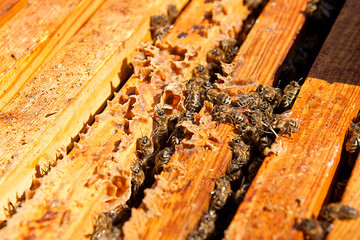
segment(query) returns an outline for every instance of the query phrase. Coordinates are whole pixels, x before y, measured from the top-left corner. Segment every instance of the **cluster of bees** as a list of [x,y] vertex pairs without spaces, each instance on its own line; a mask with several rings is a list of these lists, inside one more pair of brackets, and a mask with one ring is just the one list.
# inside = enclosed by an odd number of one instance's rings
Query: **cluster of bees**
[[211,192],[212,196],[210,201],[208,210],[202,216],[196,229],[187,236],[187,239],[208,239],[213,236],[219,214],[229,200],[238,204],[242,201],[248,188],[263,160],[263,158],[271,152],[271,146],[274,142],[278,134],[286,134],[290,135],[300,129],[298,123],[292,119],[286,118],[286,114],[280,114],[289,109],[292,105],[301,86],[296,81],[292,81],[287,85],[283,91],[276,87],[260,85],[253,91],[239,95],[235,98],[230,97],[227,93],[222,91],[214,86],[211,82],[209,74],[207,70],[211,71],[221,69],[220,62],[231,62],[237,51],[236,41],[231,39],[221,41],[218,48],[214,48],[207,54],[208,65],[207,69],[201,65],[195,67],[193,74],[193,78],[187,81],[186,90],[185,108],[189,114],[199,111],[206,100],[214,105],[211,113],[213,120],[219,123],[227,123],[233,125],[238,134],[229,144],[232,150],[232,158],[225,175],[215,180],[215,189]]
[[172,25],[175,21],[179,14],[179,12],[174,4],[170,4],[167,9],[167,15],[165,14],[151,16],[150,23],[150,30],[152,39],[155,41],[160,39],[168,32]]
[[358,122],[355,122],[351,123],[349,133],[349,137],[346,143],[346,151],[348,151],[350,153],[354,153],[359,149],[360,145],[360,114],[358,118],[359,119]]
[[[173,113],[171,117],[165,109],[156,107],[153,117],[154,125],[152,135],[138,138],[136,142],[136,158],[132,163],[131,168],[132,200],[138,198],[143,189],[154,181],[154,175],[160,173],[171,158],[182,139],[189,137],[187,130],[183,125],[184,122],[194,122],[194,118],[203,106],[205,101],[212,103],[213,107],[211,114],[214,121],[231,124],[238,134],[229,144],[232,150],[232,159],[224,175],[216,179],[208,209],[202,216],[196,229],[188,235],[187,239],[207,239],[213,237],[219,215],[229,201],[240,204],[243,199],[265,156],[272,152],[272,145],[279,135],[286,134],[290,136],[301,128],[298,123],[292,119],[287,118],[287,110],[290,109],[301,87],[297,81],[292,81],[282,90],[276,87],[260,85],[253,91],[232,97],[214,86],[216,73],[222,74],[222,63],[231,63],[239,50],[239,41],[235,39],[227,39],[219,42],[219,46],[209,51],[207,55],[207,67],[199,65],[194,68],[192,78],[186,81],[184,92],[185,99],[183,105],[185,110],[177,115]],[[100,215],[91,239],[117,239],[120,235],[121,224],[130,216],[130,207],[134,205],[134,201],[125,204],[122,208]],[[151,16],[150,29],[153,40],[161,39],[169,29],[179,14],[175,5],[170,5],[166,14]],[[311,39],[311,41],[296,53],[296,59],[285,66],[282,72],[282,79],[294,79],[299,66],[303,66],[307,61],[307,52],[314,48],[315,39]],[[349,210],[347,217],[356,215],[354,211],[344,207],[336,207],[324,208],[324,219],[331,221],[329,216],[334,217],[334,212],[339,212],[338,219],[343,219],[345,210]],[[319,229],[320,222],[310,219],[306,219],[301,222],[300,227],[307,236],[312,236],[314,229]],[[326,1],[314,0],[308,6],[308,13],[314,15],[318,11],[327,12],[318,4]],[[256,8],[265,1],[245,1],[251,8]],[[359,138],[353,137],[347,148],[351,149],[359,144]],[[353,127],[353,132],[359,132],[359,127]],[[325,235],[327,228],[321,227]]]
[[[278,88],[260,85],[253,91],[233,98],[213,85],[215,73],[221,72],[221,62],[232,62],[238,50],[237,42],[234,38],[220,41],[219,47],[210,50],[207,56],[208,66],[198,65],[193,69],[193,77],[185,82],[184,94],[185,98],[183,105],[185,110],[178,114],[169,115],[163,108],[156,107],[153,117],[154,126],[151,136],[142,136],[136,140],[136,157],[131,166],[132,202],[125,206],[133,206],[140,193],[142,193],[145,185],[150,185],[154,179],[154,175],[160,173],[168,162],[182,140],[190,135],[183,124],[185,122],[194,122],[194,118],[203,106],[205,101],[212,103],[213,107],[211,114],[215,122],[232,124],[239,135],[229,143],[233,153],[231,162],[225,175],[216,180],[208,211],[202,216],[197,230],[189,235],[188,239],[207,239],[215,229],[215,222],[218,217],[218,213],[224,206],[231,195],[236,202],[240,202],[262,162],[262,158],[269,153],[269,148],[279,134],[291,134],[299,130],[299,126],[295,121],[275,112],[279,112],[290,108],[300,88],[296,81],[292,81],[283,91]],[[97,225],[107,221],[106,228],[96,227],[91,239],[97,239],[104,234],[117,234],[121,224],[117,219],[125,214],[120,214],[118,210],[113,213],[105,213],[100,216]]]
[[309,219],[303,219],[298,227],[304,232],[305,238],[312,240],[321,240],[325,239],[327,234],[330,232],[333,227],[331,222],[335,220],[343,220],[354,219],[358,217],[359,213],[357,210],[350,206],[345,205],[341,203],[330,203],[322,208],[319,216],[321,220]]

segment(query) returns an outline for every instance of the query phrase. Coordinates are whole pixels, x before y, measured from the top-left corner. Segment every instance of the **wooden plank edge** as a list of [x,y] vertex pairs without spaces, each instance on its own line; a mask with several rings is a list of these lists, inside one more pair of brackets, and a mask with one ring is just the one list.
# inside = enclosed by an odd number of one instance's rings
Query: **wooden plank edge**
[[[1,183],[0,187],[3,192],[1,199],[1,205],[6,206],[8,201],[14,202],[16,193],[21,193],[30,186],[32,177],[35,172],[35,166],[38,164],[42,166],[55,160],[57,155],[57,149],[62,146],[66,146],[72,141],[71,136],[76,136],[88,120],[90,115],[96,113],[101,105],[112,93],[113,87],[121,84],[117,73],[127,58],[141,41],[148,37],[148,21],[139,18],[138,26],[126,26],[130,28],[136,27],[136,31],[131,33],[127,36],[119,35],[117,36],[123,38],[123,44],[129,44],[128,48],[112,44],[111,50],[107,50],[109,55],[98,65],[92,69],[91,73],[85,71],[82,76],[91,81],[83,86],[80,93],[75,94],[71,102],[64,102],[60,97],[66,97],[57,95],[57,101],[54,101],[50,104],[45,105],[41,98],[45,99],[55,92],[44,94],[35,102],[30,102],[31,104],[27,110],[26,114],[31,114],[31,110],[38,114],[39,110],[47,112],[53,112],[50,108],[54,108],[56,104],[65,104],[65,107],[59,111],[49,119],[43,117],[38,119],[36,124],[40,124],[40,121],[46,122],[42,132],[36,132],[37,136],[33,136],[34,140],[24,146],[20,146],[20,142],[16,142],[19,146],[16,156],[22,151],[21,159],[27,159],[26,163],[24,162],[20,165],[15,164],[19,159],[15,158],[7,168],[6,176],[2,175]],[[92,27],[91,25],[94,17],[101,14],[106,15],[100,12],[106,10],[99,10],[69,43],[57,54],[68,58],[78,46],[85,38],[90,39],[97,36],[100,31],[91,31]],[[168,7],[157,2],[147,11],[148,15],[145,16],[148,20],[152,14]],[[47,69],[52,74],[56,74],[53,67],[63,60],[57,58],[42,68],[41,72]],[[114,8],[120,9],[114,2],[107,2],[106,5],[109,9]],[[25,131],[34,131],[31,127],[23,125],[15,129],[19,130],[30,128]],[[51,81],[44,79],[35,79],[27,85],[27,89],[36,81]],[[20,100],[13,101],[12,107],[19,108],[18,104]],[[55,87],[60,91],[64,88],[64,84],[71,84],[64,81],[63,85]],[[180,5],[185,5],[186,1],[176,1]],[[11,125],[20,123],[15,121],[10,123],[2,122]],[[28,90],[25,90],[21,95],[26,96]],[[43,82],[40,84],[44,89],[46,84]],[[41,87],[33,90],[41,92]],[[10,183],[14,188],[8,188]],[[30,119],[23,119],[24,122]],[[61,63],[63,68],[65,63]],[[3,110],[3,115],[7,113]],[[75,111],[79,115],[74,115]],[[6,154],[1,157],[5,158]],[[123,28],[127,25],[122,25]],[[47,82],[48,85],[52,83]]]
[[[351,12],[359,7],[355,0],[346,2],[321,51],[313,66],[311,71],[302,88],[293,108],[293,117],[300,120],[301,130],[289,139],[283,139],[283,151],[277,156],[270,157],[265,160],[237,213],[230,227],[226,233],[226,239],[239,239],[251,237],[255,239],[271,237],[275,239],[289,238],[302,239],[302,233],[295,229],[297,218],[317,216],[327,192],[340,159],[340,151],[349,121],[359,112],[360,104],[357,100],[360,93],[358,73],[359,58],[357,52],[353,51],[358,43],[358,31],[353,30],[359,20]],[[309,140],[306,146],[299,143],[302,137]],[[306,113],[309,109],[313,109],[313,114]],[[334,43],[341,47],[333,48]],[[306,122],[312,119],[311,123]]]

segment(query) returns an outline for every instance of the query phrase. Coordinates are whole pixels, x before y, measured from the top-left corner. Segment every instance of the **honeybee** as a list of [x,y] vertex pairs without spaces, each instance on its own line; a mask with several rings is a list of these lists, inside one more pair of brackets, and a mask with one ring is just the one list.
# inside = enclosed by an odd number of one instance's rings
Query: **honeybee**
[[212,48],[207,54],[207,61],[208,63],[212,63],[218,66],[220,66],[222,61],[224,61],[225,56],[223,51],[219,48]]
[[222,61],[226,63],[231,63],[234,58],[236,55],[239,49],[236,45],[237,45],[237,40],[232,38],[231,38],[229,39],[228,39],[220,41],[219,46],[220,49],[224,51],[224,56]]
[[132,175],[131,181],[132,187],[132,192],[136,194],[137,193],[139,188],[141,187],[145,180],[145,174],[140,163],[136,160],[134,161],[133,162],[131,167]]
[[258,106],[258,109],[262,112],[264,116],[264,120],[268,120],[267,121],[270,119],[273,112],[273,107],[270,103],[266,101],[262,101]]
[[312,0],[308,2],[307,1],[306,9],[307,13],[312,13],[316,11],[317,7],[317,5],[320,0]]
[[170,4],[167,9],[167,12],[170,23],[174,23],[179,14],[179,10],[178,12],[176,5],[172,4]]
[[141,159],[146,159],[151,156],[154,151],[153,145],[151,140],[146,136],[145,136],[138,138],[136,142],[136,150],[137,156]]
[[179,145],[181,141],[185,136],[186,132],[186,128],[181,125],[177,125],[177,126],[174,131],[172,135],[169,140],[170,140],[170,144],[173,149],[174,149],[176,145]]
[[210,235],[214,232],[215,228],[215,222],[217,217],[216,212],[215,210],[210,209],[201,217],[197,230],[197,231],[203,239],[208,239]]
[[202,104],[201,101],[200,93],[197,91],[193,89],[194,90],[191,90],[187,97],[185,101],[185,107],[188,111],[192,112],[196,112],[200,109]]
[[202,238],[201,234],[196,230],[194,231],[189,233],[186,239],[187,240],[202,240],[205,238]]
[[348,151],[350,153],[355,153],[359,147],[360,143],[360,123],[352,123],[351,126],[349,133],[349,137],[346,143],[346,151]]
[[163,109],[156,107],[156,109],[155,113],[153,117],[155,126],[154,127],[152,140],[154,147],[154,149],[157,151],[160,147],[165,145],[167,141],[168,137],[168,117]]
[[168,16],[164,15],[166,14],[162,14],[160,15],[156,15],[151,17],[150,22],[150,27],[151,35],[153,40],[161,39],[170,28],[170,22]]
[[251,125],[255,127],[259,133],[260,134],[262,134],[264,127],[267,124],[264,122],[267,118],[264,113],[260,109],[256,109],[252,111],[246,113],[251,124]]
[[272,139],[267,136],[262,136],[259,140],[258,147],[259,151],[265,156],[264,151],[266,148],[270,148],[273,142],[274,142],[273,139]]
[[259,7],[263,2],[263,0],[243,0],[244,4],[248,5],[250,8],[255,9]]
[[256,91],[252,91],[252,92],[245,94],[241,94],[236,100],[233,104],[236,107],[240,107],[245,109],[248,107],[252,110],[256,109],[261,102],[261,98],[260,93]]
[[230,105],[232,104],[232,100],[231,100],[230,96],[224,93],[222,93],[216,89],[213,88],[206,91],[206,97],[209,101],[213,103],[217,103],[226,105]]
[[317,20],[317,21],[321,21],[326,23],[327,20],[331,18],[332,14],[332,13],[335,9],[335,7],[334,5],[329,3],[326,1],[312,0],[307,6],[307,15]]
[[238,124],[241,126],[247,125],[246,124],[246,117],[243,113],[239,112],[231,107],[227,105],[216,105],[213,110],[212,113],[213,117],[221,123],[227,121],[231,123],[236,127],[237,123]]
[[318,221],[313,219],[303,219],[299,226],[302,231],[303,231],[304,235],[308,237],[308,239],[313,240],[321,240],[325,239],[326,235],[326,231],[324,229]]
[[187,121],[193,122],[194,120],[194,113],[189,111],[186,111],[182,113],[179,119],[179,121],[177,125],[180,125],[182,122]]
[[250,141],[253,145],[257,145],[260,137],[260,132],[256,125],[248,125],[243,129],[241,129],[241,136],[248,141]]
[[100,240],[104,239],[109,240],[115,240],[119,238],[121,234],[120,228],[117,228],[119,227],[113,225],[114,216],[110,213],[101,213],[98,218],[94,227],[94,231],[91,235],[91,240]]
[[232,192],[230,182],[230,178],[227,176],[221,176],[220,178],[216,179],[215,185],[215,189],[211,192],[212,196],[211,200],[210,201],[210,209],[213,210],[220,210],[225,204],[228,198],[231,194]]
[[259,85],[256,90],[258,92],[262,95],[262,99],[264,99],[268,102],[272,104],[273,107],[277,107],[281,101],[282,100],[282,96],[281,89],[268,86]]
[[291,135],[291,134],[300,130],[300,128],[299,124],[295,121],[291,119],[285,118],[283,115],[279,114],[273,114],[272,118],[271,123],[272,128],[277,129],[279,129],[281,134],[289,134],[290,137]]
[[202,79],[207,82],[208,80],[209,82],[210,78],[209,74],[207,70],[203,65],[200,64],[196,66],[193,70],[193,76],[194,78],[198,78]]
[[221,49],[226,52],[231,52],[235,47],[236,49],[237,41],[237,40],[233,38],[228,38],[230,39],[227,39],[220,41],[219,45],[220,49]]
[[257,172],[261,165],[263,161],[264,160],[258,157],[257,157],[253,159],[249,165],[248,170],[248,181],[251,182],[252,182],[252,181],[256,175]]
[[175,130],[176,126],[177,125],[179,120],[179,116],[174,114],[174,115],[168,118],[168,130],[169,132],[173,132]]
[[250,183],[246,183],[243,181],[240,188],[238,189],[234,195],[234,202],[238,205],[242,202],[250,186]]
[[285,110],[286,109],[290,107],[294,101],[296,97],[296,96],[300,89],[300,85],[295,81],[291,81],[290,84],[289,84],[285,87],[283,96],[280,104],[281,108]]
[[339,203],[332,203],[327,205],[323,207],[320,213],[320,216],[324,219],[328,221],[332,221],[338,219],[342,220],[347,219],[354,219],[358,217],[359,213],[356,209],[352,207],[338,202]]
[[233,106],[236,107],[247,108],[249,100],[249,98],[248,94],[242,94],[233,102]]
[[155,157],[155,165],[154,170],[156,174],[159,174],[162,170],[165,165],[170,161],[172,154],[173,156],[174,151],[172,148],[168,147],[167,147],[162,150],[159,151]]
[[238,170],[243,167],[247,165],[250,160],[251,154],[251,148],[249,144],[245,143],[245,142],[241,137],[237,137],[232,140],[233,141],[228,144],[231,146],[232,150],[232,158],[230,166],[231,166],[231,169]]

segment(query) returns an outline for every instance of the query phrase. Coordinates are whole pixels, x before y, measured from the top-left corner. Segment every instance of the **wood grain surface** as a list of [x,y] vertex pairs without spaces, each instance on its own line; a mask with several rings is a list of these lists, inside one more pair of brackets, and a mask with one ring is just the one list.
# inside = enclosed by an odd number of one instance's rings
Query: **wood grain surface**
[[226,234],[226,239],[302,239],[302,233],[295,229],[295,218],[308,218],[317,215],[326,195],[339,161],[344,138],[350,122],[356,115],[360,108],[359,50],[359,32],[357,26],[360,20],[355,12],[360,8],[357,1],[349,0],[345,4],[318,56],[302,88],[293,108],[291,117],[297,120],[301,127],[300,131],[289,138],[283,138],[282,150],[279,155],[266,158],[236,214]]
[[[360,239],[360,233],[359,229],[360,225],[360,218],[352,220],[341,220],[343,221],[338,220],[334,221],[334,227],[327,237],[328,240],[337,239]],[[350,178],[347,185],[343,196],[341,202],[345,204],[353,207],[359,210],[360,208],[360,203],[359,201],[360,195],[359,191],[360,179],[359,173],[360,169],[360,158],[359,156],[354,167]]]
[[[55,160],[59,148],[68,146],[73,139],[100,108],[111,94],[114,88],[120,85],[120,79],[125,77],[129,62],[129,57],[140,42],[149,36],[149,22],[150,16],[166,10],[168,2],[159,1],[151,2],[146,0],[135,3],[128,1],[108,1],[101,7],[87,23],[54,58],[40,69],[36,75],[32,78],[0,113],[1,144],[0,171],[0,188],[2,193],[0,199],[0,206],[5,206],[8,201],[14,201],[17,192],[20,196],[30,185],[37,164],[42,166]],[[177,1],[179,9],[187,1]],[[124,76],[118,76],[120,70]]]
[[[326,50],[328,51],[328,56],[323,60],[325,64],[330,64],[330,58],[335,59],[335,63],[330,65],[339,70],[339,74],[343,76],[340,78],[350,78],[354,79],[353,84],[360,86],[360,80],[359,74],[360,64],[360,31],[358,27],[360,23],[360,16],[356,13],[360,11],[360,3],[357,1],[346,1],[342,14],[339,17],[334,28],[332,37],[329,37]],[[352,206],[360,211],[360,193],[359,189],[360,181],[360,155],[357,159],[341,201],[345,204]],[[334,221],[335,228],[329,234],[327,239],[360,239],[360,219],[344,221]],[[331,50],[331,46],[339,44],[342,50]],[[356,106],[345,103],[350,108],[356,108]],[[358,92],[358,96],[354,96],[359,103],[360,95]],[[350,125],[350,122],[343,122],[344,125]]]
[[28,2],[27,0],[3,0],[0,4],[0,27],[2,26],[18,12],[24,7],[25,7]]
[[25,8],[21,9],[17,15],[1,27],[0,32],[0,47],[2,50],[0,54],[1,65],[0,66],[0,111],[4,107],[19,90],[31,77],[41,64],[56,54],[59,49],[72,37],[104,1],[100,0],[93,1],[87,0],[72,0],[60,1],[56,0],[50,1],[37,0],[31,2]]

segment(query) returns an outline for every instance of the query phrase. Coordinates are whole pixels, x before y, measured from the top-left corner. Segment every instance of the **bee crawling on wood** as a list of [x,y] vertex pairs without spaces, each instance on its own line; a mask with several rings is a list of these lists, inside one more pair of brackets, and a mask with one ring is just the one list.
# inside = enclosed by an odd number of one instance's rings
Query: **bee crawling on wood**
[[174,23],[177,18],[179,14],[179,10],[178,12],[176,5],[172,4],[170,4],[167,9],[167,12],[170,23]]
[[352,123],[351,126],[349,133],[349,137],[347,141],[346,142],[346,151],[348,151],[350,153],[355,153],[359,147],[360,145],[360,122],[356,123]]
[[326,236],[326,235],[330,230],[330,224],[326,224],[328,225],[327,227],[325,222],[320,222],[316,220],[312,219],[303,219],[300,224],[299,227],[303,232],[306,238],[306,239],[313,240],[324,240]]
[[202,238],[201,234],[196,230],[191,232],[187,235],[186,240],[202,240],[205,238]]
[[250,182],[254,179],[263,161],[263,159],[258,157],[257,157],[253,159],[249,165],[248,170],[248,176],[247,180]]
[[154,146],[154,150],[158,151],[160,147],[165,145],[167,141],[168,137],[168,117],[163,109],[156,107],[156,109],[155,113],[153,117],[154,121],[154,128],[153,135],[152,137]]
[[322,218],[328,221],[332,221],[338,219],[342,220],[349,219],[353,219],[358,218],[359,214],[359,212],[354,208],[350,206],[342,204],[343,203],[330,203],[322,208],[320,215]]
[[262,0],[243,0],[244,4],[248,5],[250,8],[255,9],[262,5],[264,1]]
[[211,200],[210,201],[210,209],[215,210],[220,210],[225,204],[228,198],[231,194],[232,192],[231,188],[230,179],[228,176],[221,176],[220,178],[216,179],[215,185],[215,189],[211,192],[212,196]]
[[156,15],[151,17],[150,22],[150,28],[152,39],[155,40],[161,39],[167,32],[170,28],[170,22],[169,17],[164,14],[160,14],[162,15]]
[[111,240],[115,240],[119,238],[121,234],[121,230],[116,225],[115,227],[113,223],[115,216],[111,213],[101,213],[96,221],[96,223],[94,227],[94,231],[91,235],[91,240],[104,240],[102,239]]
[[241,112],[240,112],[228,105],[216,105],[211,113],[215,120],[219,121],[219,123],[226,122],[228,122],[232,124],[236,127],[236,125],[238,125],[243,126],[247,124],[246,120],[246,116]]
[[207,70],[203,65],[200,64],[196,66],[193,70],[193,77],[196,78],[202,79],[203,81],[207,82],[211,79],[210,78],[209,74]]
[[145,174],[140,163],[136,160],[134,161],[133,162],[131,167],[132,175],[131,181],[132,187],[132,192],[136,194],[144,182],[145,180]]
[[291,81],[290,84],[289,84],[285,87],[284,92],[280,105],[283,110],[288,109],[293,103],[300,89],[300,85],[295,81]]
[[224,52],[219,48],[212,48],[207,54],[207,62],[210,64],[215,64],[217,66],[221,67],[221,62],[224,62],[225,56]]
[[206,91],[206,99],[215,104],[216,103],[225,105],[229,105],[229,107],[232,103],[232,100],[228,94],[220,92],[220,91],[214,88],[213,88]]
[[186,132],[186,128],[184,126],[180,125],[178,125],[175,129],[169,140],[170,142],[170,147],[171,145],[172,149],[175,149],[175,146],[179,145],[181,141],[185,136]]
[[229,38],[231,39],[227,39],[220,41],[219,46],[220,49],[224,52],[222,61],[226,63],[231,63],[232,61],[235,57],[239,49],[237,45],[237,40],[233,38]]
[[259,139],[258,146],[259,151],[265,156],[266,156],[265,151],[265,149],[270,148],[274,141],[269,137],[265,135],[266,136],[263,136]]
[[250,110],[254,110],[257,109],[262,100],[261,94],[260,93],[256,91],[252,91],[252,92],[245,94],[240,95],[236,101],[232,104],[236,107],[240,107],[244,109],[249,108]]
[[232,159],[230,165],[231,172],[236,171],[246,166],[250,160],[251,154],[251,149],[250,145],[245,142],[241,137],[235,137],[229,144],[232,149],[232,154],[233,152]]
[[199,224],[197,228],[197,231],[203,239],[207,239],[214,233],[215,229],[215,222],[217,218],[217,215],[215,210],[210,209],[204,214],[202,216],[200,220]]
[[137,156],[141,159],[146,159],[150,157],[153,153],[154,152],[154,148],[152,142],[147,136],[143,136],[143,137],[138,138],[136,142],[136,150]]
[[277,107],[280,103],[282,99],[282,95],[281,90],[280,88],[275,88],[275,87],[259,85],[256,90],[256,91],[260,93],[262,99],[265,100],[272,105],[273,108]]
[[202,104],[200,92],[199,93],[198,89],[191,89],[189,92],[187,97],[185,101],[185,107],[188,111],[192,112],[196,112],[201,108]]
[[277,129],[279,129],[281,134],[289,134],[290,137],[291,135],[291,134],[300,130],[300,128],[299,124],[295,121],[291,119],[285,118],[285,116],[281,114],[273,114],[272,118],[271,123],[272,128]]
[[159,151],[155,157],[155,165],[154,170],[156,174],[158,174],[162,171],[164,167],[170,160],[172,155],[173,155],[174,151],[172,148],[168,147],[167,147],[162,150]]

